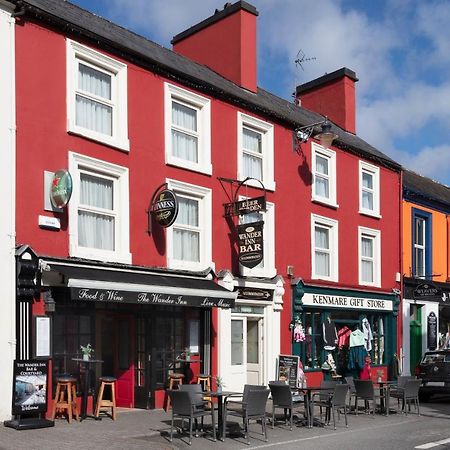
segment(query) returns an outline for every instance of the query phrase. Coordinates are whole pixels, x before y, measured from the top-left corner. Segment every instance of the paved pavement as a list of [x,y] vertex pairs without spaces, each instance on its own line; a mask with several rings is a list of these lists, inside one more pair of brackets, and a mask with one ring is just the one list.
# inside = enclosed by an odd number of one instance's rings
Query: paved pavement
[[[283,449],[314,448],[314,450],[336,448],[340,450],[361,448],[368,449],[391,449],[434,448],[441,450],[450,447],[450,401],[446,399],[440,402],[421,405],[421,415],[413,414],[392,414],[388,417],[377,415],[373,418],[363,414],[349,416],[349,428],[345,428],[343,416],[335,431],[332,426],[310,429],[295,426],[291,432],[288,427],[278,426],[273,430],[269,425],[267,444],[262,438],[260,424],[252,423],[250,429],[251,445],[247,446],[243,437],[235,435],[222,442],[213,443],[207,435],[193,438],[192,449],[216,449],[221,450],[250,448],[255,449],[275,448],[282,445]],[[69,425],[64,419],[57,419],[54,428],[20,431],[0,426],[0,450],[56,450],[103,449],[107,450],[124,449],[164,450],[189,448],[186,435],[175,434],[173,443],[168,442],[168,433],[170,429],[170,414],[160,410],[139,410],[119,409],[117,420],[113,421],[106,416],[100,421],[88,419],[82,422],[73,422]]]

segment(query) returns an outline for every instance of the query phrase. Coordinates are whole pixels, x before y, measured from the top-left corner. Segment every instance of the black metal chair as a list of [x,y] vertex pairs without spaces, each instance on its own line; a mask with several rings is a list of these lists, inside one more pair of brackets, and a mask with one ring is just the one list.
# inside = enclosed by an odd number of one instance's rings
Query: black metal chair
[[405,387],[407,381],[411,380],[415,380],[417,378],[414,376],[399,376],[397,380],[397,384],[390,387],[390,390],[391,394],[394,393],[398,393],[402,392]]
[[357,401],[356,390],[354,382],[354,377],[350,376],[345,376],[345,380],[349,387],[349,411],[351,411],[351,406],[353,397],[355,400],[355,411],[357,408]]
[[[197,410],[201,409],[205,409],[209,407],[213,407],[212,402],[204,400],[203,393],[202,384],[183,384],[179,386],[180,390],[189,392],[191,397],[192,402]],[[196,434],[197,438],[197,427],[198,429],[197,419],[195,419],[196,426],[195,428]],[[201,432],[203,429],[203,415],[201,418]]]
[[396,391],[390,393],[390,397],[397,398],[398,402],[398,409],[400,398],[402,401],[402,410],[407,416],[407,411],[412,401],[416,405],[418,415],[420,415],[419,400],[419,390],[422,380],[418,379],[407,379],[405,383],[402,388]]
[[[216,441],[215,426],[214,409],[208,410],[199,406],[199,403],[196,395],[189,391],[179,389],[181,390],[171,390],[167,391],[171,401],[172,407],[172,415],[170,437],[170,443],[173,439],[173,430],[175,417],[181,418],[182,420],[187,419],[189,420],[189,445],[192,445],[192,436],[193,420],[195,419],[202,418],[207,415],[211,414],[212,426],[213,441]],[[183,425],[181,429],[183,432]]]
[[355,399],[356,408],[355,413],[358,413],[357,405],[358,399],[364,400],[365,408],[365,412],[370,411],[370,402],[372,402],[372,413],[374,418],[375,416],[376,403],[377,399],[381,400],[382,397],[380,395],[376,394],[374,386],[372,380],[354,380],[355,387],[356,393],[356,401]]
[[330,404],[330,408],[332,413],[334,429],[336,430],[335,412],[337,411],[338,415],[338,420],[340,420],[340,410],[342,409],[344,410],[345,424],[348,428],[347,411],[347,394],[350,388],[348,384],[337,384],[334,389],[331,400]]
[[[265,390],[268,388],[264,385],[255,385],[245,384],[242,395],[241,394],[231,395],[227,397],[227,409],[231,410],[235,409],[239,411],[245,404],[247,395],[250,390]],[[241,397],[241,400],[236,399]]]
[[292,430],[293,424],[293,408],[295,404],[290,386],[283,381],[269,381],[269,387],[271,392],[272,402],[272,428],[274,428],[275,420],[275,411],[277,408],[284,409],[284,416],[285,426],[287,423],[287,415],[289,411],[290,425],[290,430]]
[[249,436],[249,424],[250,420],[261,420],[262,431],[265,441],[267,441],[266,418],[266,408],[268,397],[270,390],[266,388],[264,389],[252,389],[248,388],[245,393],[245,400],[241,404],[241,409],[228,409],[228,401],[225,401],[223,419],[225,424],[229,415],[236,416],[242,418],[244,425],[244,432],[247,444],[250,445]]
[[322,418],[323,408],[325,408],[325,423],[329,424],[330,418],[330,408],[332,395],[332,391],[338,383],[337,381],[327,380],[322,380],[320,384],[320,388],[329,388],[329,391],[325,391],[314,393],[312,396],[312,405],[311,409],[312,413],[312,423],[314,423],[314,410],[315,406],[320,406],[320,415]]

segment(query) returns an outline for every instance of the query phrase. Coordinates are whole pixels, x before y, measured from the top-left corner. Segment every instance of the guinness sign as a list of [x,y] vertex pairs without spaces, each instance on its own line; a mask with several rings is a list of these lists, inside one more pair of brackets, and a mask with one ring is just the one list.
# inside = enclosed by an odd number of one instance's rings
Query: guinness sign
[[151,211],[156,221],[160,226],[164,227],[168,227],[172,225],[175,221],[177,217],[178,211],[178,201],[176,195],[172,190],[165,189],[159,192],[152,206]]
[[251,268],[255,267],[263,261],[264,254],[263,251],[263,231],[264,221],[238,225],[237,230],[238,236],[239,258],[240,264],[246,267]]

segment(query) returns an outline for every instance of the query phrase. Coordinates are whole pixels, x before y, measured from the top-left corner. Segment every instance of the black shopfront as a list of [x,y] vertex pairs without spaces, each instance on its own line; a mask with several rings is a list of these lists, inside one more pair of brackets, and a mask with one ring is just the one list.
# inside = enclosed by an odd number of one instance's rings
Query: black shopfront
[[[160,269],[151,271],[131,266],[96,265],[68,260],[44,260],[49,269],[44,275],[43,279],[55,303],[55,310],[52,316],[52,350],[53,376],[63,373],[68,373],[80,376],[78,363],[73,360],[80,357],[80,347],[90,343],[94,350],[95,359],[102,361],[91,369],[92,390],[99,375],[111,375],[117,378],[117,402],[119,406],[127,407],[148,408],[163,407],[164,391],[170,370],[185,371],[187,376],[202,372],[209,373],[211,361],[211,311],[213,307],[230,308],[234,306],[235,294],[217,285],[206,272],[195,274]],[[176,359],[188,355],[191,362],[188,366],[179,366]]]

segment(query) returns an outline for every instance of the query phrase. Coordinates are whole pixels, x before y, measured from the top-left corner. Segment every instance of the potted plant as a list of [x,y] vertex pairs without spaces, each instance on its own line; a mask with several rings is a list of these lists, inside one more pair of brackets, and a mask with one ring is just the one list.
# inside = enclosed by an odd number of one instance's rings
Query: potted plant
[[222,392],[223,387],[225,387],[225,385],[221,376],[217,376],[216,378],[216,382],[217,392],[220,393]]
[[89,343],[85,346],[80,346],[81,351],[83,356],[83,360],[84,360],[88,361],[91,357],[91,356],[94,351],[94,350],[90,343]]

